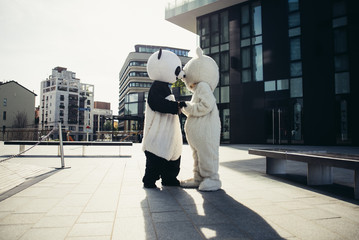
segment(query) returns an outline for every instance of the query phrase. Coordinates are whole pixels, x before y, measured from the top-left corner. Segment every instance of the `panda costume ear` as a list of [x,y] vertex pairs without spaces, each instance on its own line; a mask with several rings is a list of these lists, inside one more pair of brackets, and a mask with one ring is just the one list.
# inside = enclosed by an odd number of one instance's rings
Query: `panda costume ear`
[[162,52],[162,48],[159,49],[158,60],[161,58]]

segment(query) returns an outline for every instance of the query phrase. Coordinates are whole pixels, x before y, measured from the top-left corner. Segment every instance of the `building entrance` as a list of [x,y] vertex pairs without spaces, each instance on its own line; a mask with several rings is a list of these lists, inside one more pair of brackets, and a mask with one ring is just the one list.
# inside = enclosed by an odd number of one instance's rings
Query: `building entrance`
[[266,133],[267,138],[266,142],[272,144],[286,144],[290,143],[291,137],[291,132],[289,118],[289,112],[287,108],[283,107],[276,107],[274,108],[268,108],[266,111],[266,124],[267,122]]

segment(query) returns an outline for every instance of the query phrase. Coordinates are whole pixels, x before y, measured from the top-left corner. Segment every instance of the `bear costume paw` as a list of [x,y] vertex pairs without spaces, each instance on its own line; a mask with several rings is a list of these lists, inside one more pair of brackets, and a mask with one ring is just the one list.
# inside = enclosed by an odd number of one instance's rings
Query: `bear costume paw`
[[190,179],[188,179],[180,182],[180,186],[184,188],[198,188],[201,182],[196,180],[197,179],[192,178]]
[[215,180],[207,178],[200,183],[198,190],[199,189],[201,191],[216,191],[220,189],[221,187],[221,181],[219,180]]

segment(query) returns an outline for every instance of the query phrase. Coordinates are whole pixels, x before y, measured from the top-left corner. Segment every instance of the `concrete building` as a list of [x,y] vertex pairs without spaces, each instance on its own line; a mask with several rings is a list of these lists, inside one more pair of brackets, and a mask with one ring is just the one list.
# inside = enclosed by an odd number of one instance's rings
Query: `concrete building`
[[105,130],[104,127],[106,120],[107,119],[111,119],[113,114],[111,108],[111,104],[107,102],[103,102],[95,101],[94,104],[94,108],[92,112],[93,114],[93,131],[94,137],[98,131],[103,131]]
[[[41,82],[40,107],[40,117],[39,124],[41,129],[51,129],[57,126],[59,121],[61,121],[63,130],[70,132],[70,136],[75,140],[85,140],[89,132],[92,132],[93,126],[93,121],[92,112],[94,104],[94,86],[90,84],[81,83],[80,79],[76,78],[76,73],[67,70],[67,68],[57,67],[52,70],[52,74],[45,80]],[[93,138],[91,133],[89,141]],[[59,137],[55,133],[54,138]]]
[[149,79],[146,68],[148,59],[151,54],[159,50],[159,48],[171,51],[178,55],[181,60],[183,65],[190,60],[189,59],[188,54],[189,50],[175,48],[162,46],[136,45],[135,48],[135,52],[131,52],[126,59],[124,64],[119,74],[119,104],[118,108],[119,130],[126,131],[135,131],[142,130],[145,107],[145,102],[147,98],[149,89],[153,81]]
[[[0,119],[0,123],[2,132],[8,128],[16,127],[20,127],[35,128],[35,100],[36,94],[15,81],[9,81],[7,82],[0,82],[0,112],[1,114]],[[19,118],[22,118],[22,123],[18,123]]]
[[199,35],[199,44],[206,54],[214,58],[220,69],[220,83],[215,92],[222,122],[222,142],[237,143],[300,144],[313,145],[359,145],[359,116],[356,112],[359,107],[359,72],[354,69],[358,65],[359,19],[355,0],[312,1],[308,0],[212,0],[206,1],[197,0],[169,1],[165,12],[165,19]]

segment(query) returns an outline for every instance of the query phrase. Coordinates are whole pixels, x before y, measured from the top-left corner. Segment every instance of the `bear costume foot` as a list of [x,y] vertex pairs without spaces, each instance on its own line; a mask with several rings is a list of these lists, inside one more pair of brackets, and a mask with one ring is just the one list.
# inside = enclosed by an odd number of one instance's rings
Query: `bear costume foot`
[[207,178],[206,178],[200,183],[199,188],[199,190],[202,191],[216,191],[220,189],[221,187],[221,181],[219,180],[215,180]]
[[190,179],[188,179],[180,182],[180,186],[184,188],[198,188],[201,182],[196,180],[197,179],[192,178]]

